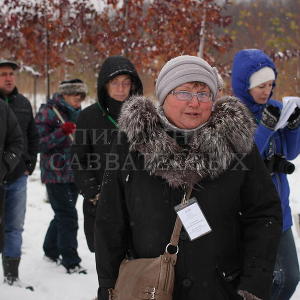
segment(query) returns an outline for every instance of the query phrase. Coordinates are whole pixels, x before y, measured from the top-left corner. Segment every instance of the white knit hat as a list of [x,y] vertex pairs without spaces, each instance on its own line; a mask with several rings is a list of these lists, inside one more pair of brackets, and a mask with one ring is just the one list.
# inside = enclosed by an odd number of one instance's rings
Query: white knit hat
[[271,80],[275,80],[275,74],[272,68],[268,67],[265,67],[254,73],[250,76],[249,83],[249,89],[251,89],[258,86],[263,83]]

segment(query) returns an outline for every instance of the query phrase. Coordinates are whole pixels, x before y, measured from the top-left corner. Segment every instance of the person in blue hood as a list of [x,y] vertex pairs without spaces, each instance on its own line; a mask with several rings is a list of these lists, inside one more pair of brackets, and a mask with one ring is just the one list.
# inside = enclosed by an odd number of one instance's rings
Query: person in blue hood
[[270,172],[280,198],[283,216],[283,230],[276,260],[272,290],[272,299],[278,299],[283,300],[290,299],[294,292],[299,281],[299,268],[296,250],[293,236],[291,228],[292,224],[291,210],[289,204],[289,195],[290,191],[287,176],[294,171],[294,165],[288,161],[295,159],[300,152],[300,109],[297,107],[288,120],[286,127],[277,130],[276,125],[280,117],[282,107],[282,103],[277,100],[271,99],[277,76],[277,70],[272,60],[263,51],[256,49],[246,49],[238,52],[234,58],[232,70],[232,86],[234,95],[238,97],[249,109],[252,113],[257,125],[255,136],[255,142]]

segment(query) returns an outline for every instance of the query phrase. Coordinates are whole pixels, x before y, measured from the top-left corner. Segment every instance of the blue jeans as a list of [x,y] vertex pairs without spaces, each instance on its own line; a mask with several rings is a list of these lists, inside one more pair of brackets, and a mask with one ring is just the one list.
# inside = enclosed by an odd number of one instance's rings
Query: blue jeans
[[282,233],[279,246],[275,265],[271,299],[274,300],[287,300],[291,298],[296,288],[299,281],[299,267],[296,249],[292,231],[291,229],[290,229]]
[[6,193],[5,197],[4,214],[4,244],[3,255],[8,257],[19,258],[21,255],[22,237],[22,233],[24,228],[24,224],[26,208],[26,203],[27,199],[26,195],[27,189],[27,175],[23,175],[14,181],[10,183],[5,184],[4,187]]
[[76,208],[76,204],[78,196],[78,190],[74,183],[47,183],[46,187],[50,203],[54,213],[54,219],[50,222],[44,241],[43,248],[45,255],[54,259],[58,258],[61,254],[62,258],[62,264],[67,268],[69,268],[80,263],[81,260],[77,252],[78,243],[77,241],[78,221],[78,217]]

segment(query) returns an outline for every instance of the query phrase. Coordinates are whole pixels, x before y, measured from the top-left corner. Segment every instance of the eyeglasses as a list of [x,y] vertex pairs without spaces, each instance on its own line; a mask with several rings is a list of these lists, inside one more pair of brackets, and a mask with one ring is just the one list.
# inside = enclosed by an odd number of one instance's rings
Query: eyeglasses
[[130,88],[132,84],[131,80],[127,80],[122,82],[112,80],[111,82],[110,80],[110,84],[114,87],[117,87],[122,86],[124,88]]
[[199,102],[208,102],[212,101],[210,93],[206,92],[202,92],[194,93],[186,91],[177,91],[173,90],[172,89],[171,94],[175,96],[177,100],[184,101],[192,101],[193,97],[195,96]]

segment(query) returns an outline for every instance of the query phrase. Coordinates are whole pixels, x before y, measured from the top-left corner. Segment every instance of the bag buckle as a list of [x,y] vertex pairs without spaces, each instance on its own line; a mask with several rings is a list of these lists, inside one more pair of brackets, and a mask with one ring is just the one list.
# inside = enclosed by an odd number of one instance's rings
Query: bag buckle
[[179,249],[178,245],[173,245],[170,243],[168,243],[165,249],[165,253],[171,254],[173,253],[170,253],[168,249],[170,245],[171,246],[172,246],[176,248],[176,252],[173,254],[177,255],[179,251]]
[[149,299],[155,299],[156,290],[155,286],[152,290],[151,292],[150,290],[150,294],[151,298]]

